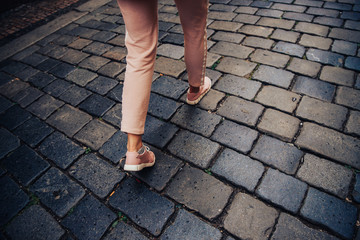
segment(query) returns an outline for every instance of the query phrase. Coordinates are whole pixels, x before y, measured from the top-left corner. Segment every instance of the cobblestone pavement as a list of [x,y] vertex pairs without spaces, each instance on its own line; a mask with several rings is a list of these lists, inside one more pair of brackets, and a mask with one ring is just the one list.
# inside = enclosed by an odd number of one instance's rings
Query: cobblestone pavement
[[125,68],[124,25],[115,0],[92,0],[0,48],[0,203],[0,239],[222,239],[360,239],[359,223],[360,181],[360,2],[356,0],[323,1],[301,0],[211,0],[208,25],[208,52],[207,74],[213,81],[213,88],[196,107],[184,103],[187,81],[183,57],[183,39],[177,11],[172,0],[159,0],[159,48],[144,141],[154,149],[158,162],[153,168],[134,174],[123,172],[120,161],[125,153],[126,136],[120,131],[122,82]]

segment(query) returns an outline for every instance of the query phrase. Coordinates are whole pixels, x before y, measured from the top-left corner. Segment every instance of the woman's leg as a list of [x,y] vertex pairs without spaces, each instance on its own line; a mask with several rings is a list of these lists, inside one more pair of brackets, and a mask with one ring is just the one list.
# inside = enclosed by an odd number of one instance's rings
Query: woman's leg
[[153,73],[156,54],[156,49],[158,38],[157,0],[117,0],[125,22],[126,30],[125,44],[127,48],[128,53],[126,58],[127,62],[123,92],[122,103],[122,118],[121,131],[128,133],[128,151],[133,152],[138,150],[142,145],[141,136],[144,132],[144,128],[149,101]]
[[190,87],[190,92],[198,90],[200,86],[204,84],[205,71],[206,67],[207,45],[206,23],[207,19],[208,7],[208,0],[175,0],[179,13],[180,19],[182,26],[184,34],[185,57],[185,61],[187,70]]

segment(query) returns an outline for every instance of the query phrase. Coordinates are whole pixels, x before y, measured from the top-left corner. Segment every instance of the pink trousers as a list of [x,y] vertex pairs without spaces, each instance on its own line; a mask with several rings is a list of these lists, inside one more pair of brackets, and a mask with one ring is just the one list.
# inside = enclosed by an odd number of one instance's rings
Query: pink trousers
[[[157,0],[117,0],[125,23],[126,29],[125,43],[128,52],[122,101],[122,118],[121,129],[123,132],[135,134],[143,134],[149,102],[158,39],[158,19]],[[204,79],[206,64],[207,42],[206,27],[206,23],[208,8],[208,0],[175,0],[184,34],[185,62],[188,74],[189,83],[191,86],[198,87],[202,85]]]

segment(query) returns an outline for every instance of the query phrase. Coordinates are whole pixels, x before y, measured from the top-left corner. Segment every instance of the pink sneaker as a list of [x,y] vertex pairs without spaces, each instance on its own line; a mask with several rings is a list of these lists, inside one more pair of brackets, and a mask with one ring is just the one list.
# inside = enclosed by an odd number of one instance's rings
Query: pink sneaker
[[137,152],[127,152],[126,155],[126,159],[124,167],[125,172],[126,171],[139,171],[146,167],[152,167],[155,163],[155,157],[154,152],[150,151],[149,147],[145,146],[145,152],[141,154]]
[[199,92],[195,93],[190,93],[189,91],[191,90],[188,90],[187,95],[186,102],[191,105],[194,105],[198,103],[205,95],[210,89],[211,87],[211,80],[207,77],[205,77],[204,81],[204,85],[200,86]]

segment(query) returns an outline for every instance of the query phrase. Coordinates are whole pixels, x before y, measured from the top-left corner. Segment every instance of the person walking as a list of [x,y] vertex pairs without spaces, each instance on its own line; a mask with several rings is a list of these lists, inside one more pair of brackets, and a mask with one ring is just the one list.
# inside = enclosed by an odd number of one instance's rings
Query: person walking
[[[124,20],[126,29],[125,44],[128,53],[126,59],[127,63],[124,84],[122,100],[122,114],[121,131],[127,133],[127,150],[124,168],[127,171],[139,171],[146,167],[152,167],[155,163],[155,155],[148,147],[143,145],[142,140],[148,108],[158,40],[158,5],[157,0],[117,0],[121,12]],[[205,76],[207,49],[207,42],[206,25],[208,9],[208,0],[175,0],[184,34],[185,62],[188,75],[189,88],[187,92],[186,102],[192,105],[197,104],[201,99],[211,88],[211,80]]]

